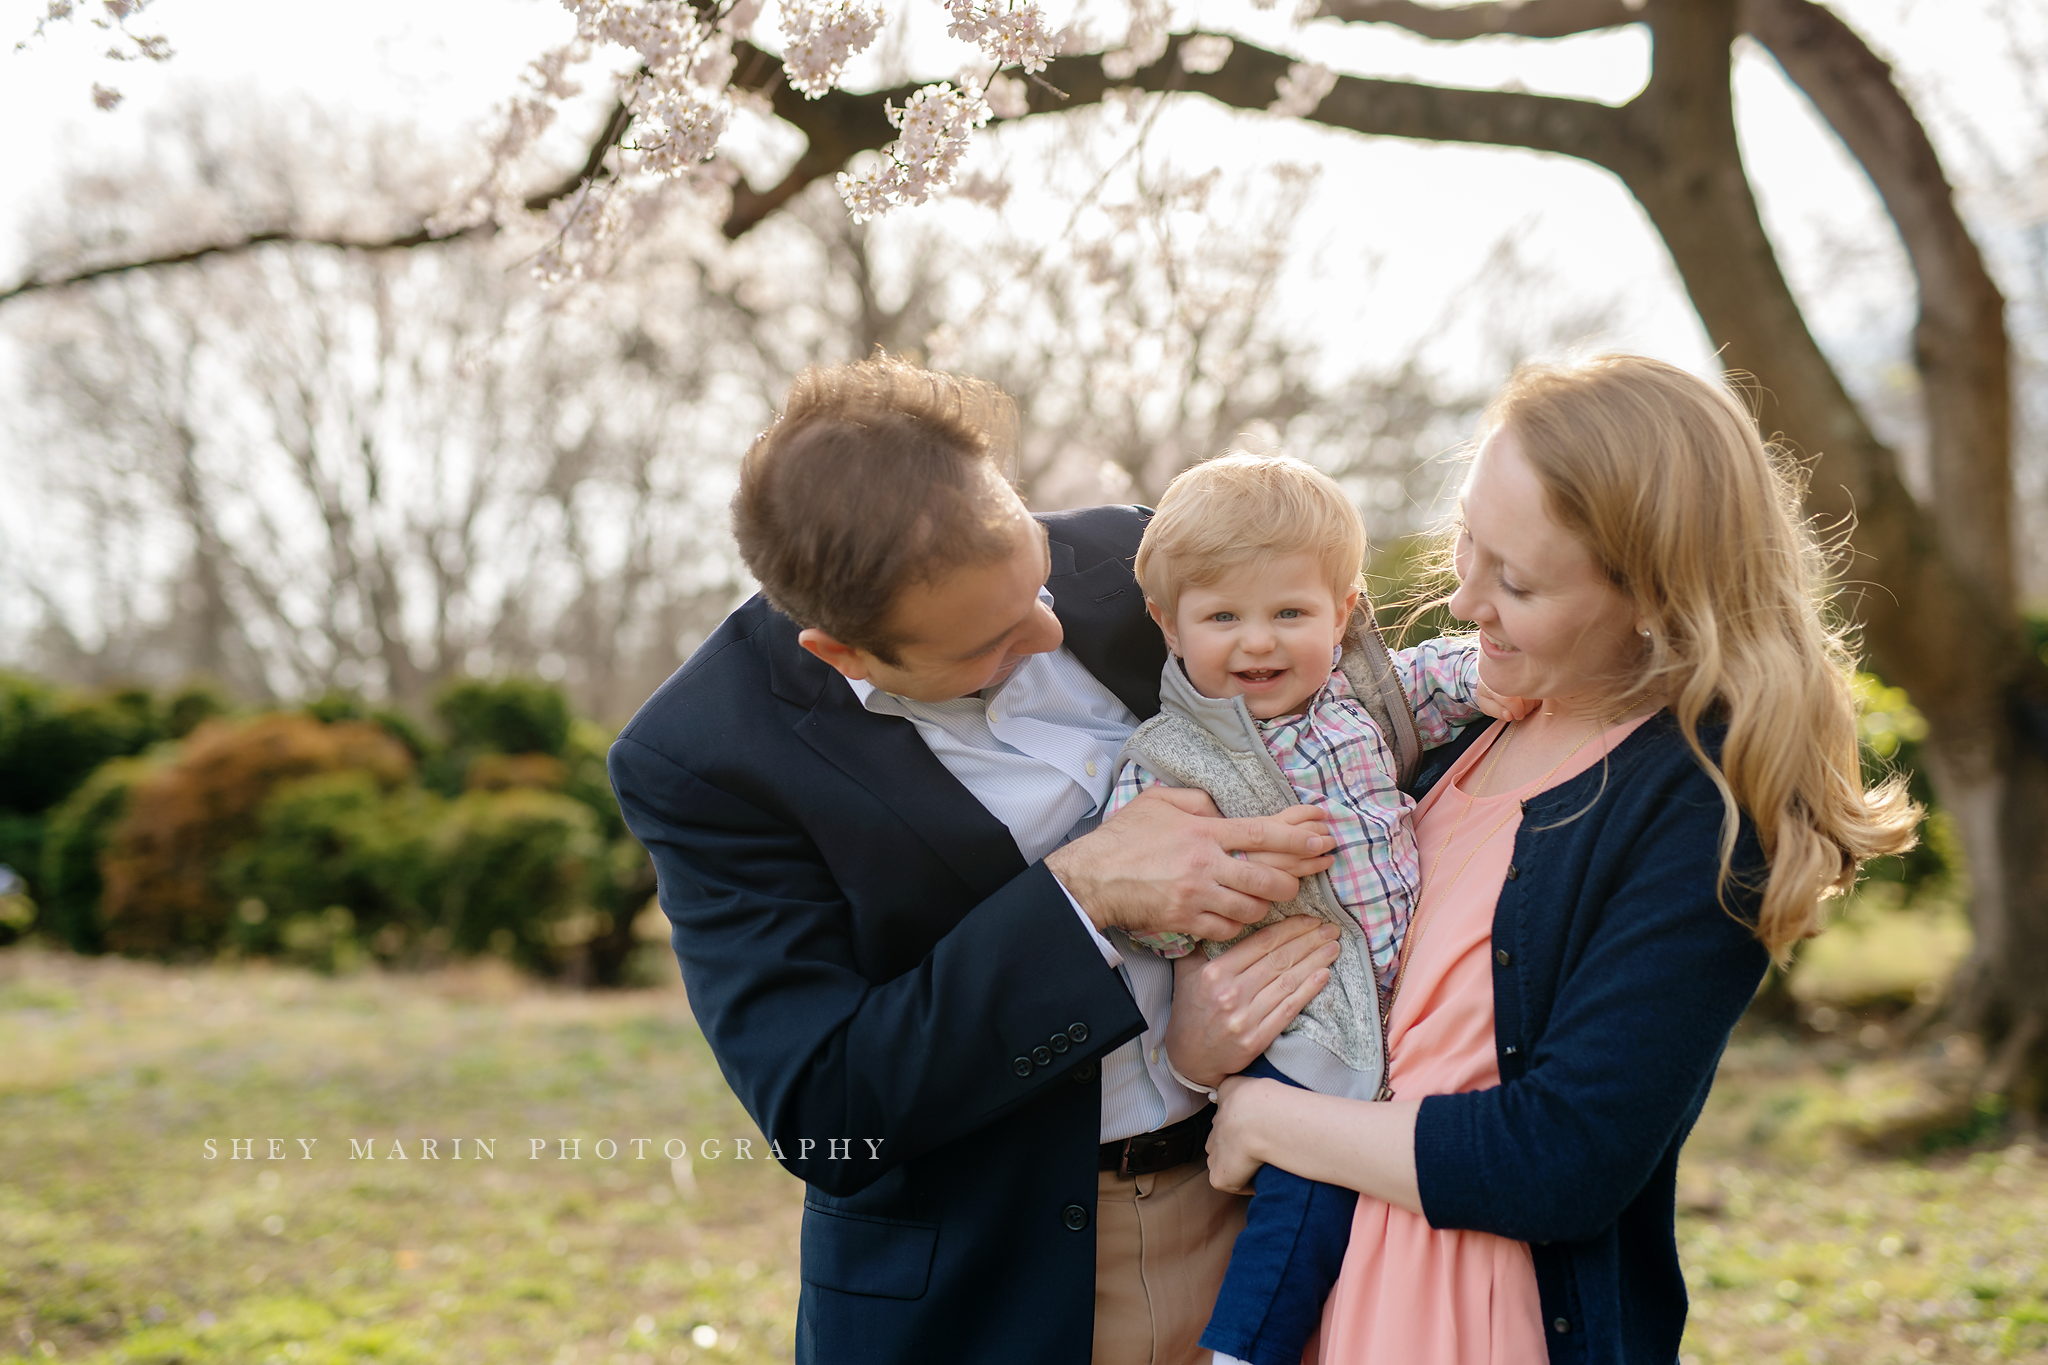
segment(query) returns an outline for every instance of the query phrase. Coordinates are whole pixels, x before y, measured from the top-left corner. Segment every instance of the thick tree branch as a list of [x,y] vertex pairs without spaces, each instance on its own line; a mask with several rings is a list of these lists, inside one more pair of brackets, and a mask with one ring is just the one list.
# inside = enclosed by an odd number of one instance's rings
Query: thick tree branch
[[[1572,156],[1617,170],[1638,153],[1618,109],[1594,102],[1505,91],[1467,89],[1341,76],[1309,120],[1365,134],[1526,148]],[[1237,40],[1225,65],[1213,72],[1194,75],[1181,68],[1179,50],[1187,35],[1175,35],[1161,60],[1121,81],[1105,75],[1099,54],[1057,58],[1029,92],[1029,117],[1097,104],[1115,89],[1201,94],[1238,109],[1263,110],[1275,102],[1277,83],[1296,59]],[[738,186],[724,231],[737,238],[816,179],[834,173],[857,151],[880,149],[896,136],[884,113],[884,102],[907,100],[915,85],[858,95],[835,91],[818,101],[805,100],[785,84],[778,84],[773,97],[776,114],[805,133],[811,145],[779,184],[764,193]]]
[[734,186],[733,201],[722,230],[728,238],[738,238],[813,182],[836,172],[857,152],[878,149],[895,139],[896,131],[889,122],[884,107],[887,102],[904,103],[918,87],[913,84],[867,94],[851,94],[834,88],[819,99],[807,99],[782,78],[780,60],[742,41],[734,46],[744,71],[750,62],[769,73],[767,88],[755,92],[767,96],[776,116],[805,134],[808,145],[798,161],[772,189],[758,193],[742,181]]
[[1928,419],[1935,511],[1943,548],[1988,599],[2010,610],[2014,597],[2008,341],[2003,322],[2004,301],[1955,205],[1953,192],[1926,131],[1898,89],[1889,66],[1832,12],[1807,0],[1744,0],[1740,20],[1813,103],[1869,175],[1902,239],[1918,283],[1920,312],[1914,343]]
[[1539,38],[1556,38],[1628,25],[1641,20],[1644,0],[1511,0],[1440,7],[1404,0],[1323,0],[1317,15],[1355,22],[1387,23],[1426,38],[1444,41],[1463,41],[1484,36],[1505,35]]

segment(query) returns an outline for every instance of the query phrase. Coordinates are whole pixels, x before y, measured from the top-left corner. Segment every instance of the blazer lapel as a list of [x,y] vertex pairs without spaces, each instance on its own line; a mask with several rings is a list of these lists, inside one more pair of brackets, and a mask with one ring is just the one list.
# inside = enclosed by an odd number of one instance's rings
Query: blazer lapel
[[1027,868],[1007,827],[985,808],[933,754],[909,719],[868,712],[842,677],[796,645],[793,625],[779,615],[768,628],[788,637],[770,648],[772,686],[778,695],[804,709],[793,730],[810,747],[903,821],[983,900]]

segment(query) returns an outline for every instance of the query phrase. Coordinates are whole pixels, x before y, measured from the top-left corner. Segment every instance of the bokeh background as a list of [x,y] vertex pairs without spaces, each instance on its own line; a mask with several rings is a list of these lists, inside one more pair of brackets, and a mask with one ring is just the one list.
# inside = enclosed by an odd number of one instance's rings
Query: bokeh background
[[[147,15],[178,51],[171,62],[111,64],[84,18],[35,31],[46,5],[4,0],[0,168],[0,948],[0,1348],[31,1358],[169,1362],[788,1360],[801,1186],[732,1144],[754,1134],[691,1023],[644,852],[625,833],[602,768],[605,745],[638,704],[750,590],[724,521],[737,458],[799,368],[889,350],[998,381],[1020,399],[1019,483],[1036,508],[1154,498],[1180,467],[1234,445],[1288,450],[1330,470],[1367,513],[1382,601],[1410,596],[1480,407],[1520,360],[1626,347],[1714,373],[1715,353],[1648,218],[1614,178],[1531,152],[1372,139],[1187,98],[1127,97],[994,129],[971,152],[962,194],[862,226],[820,182],[734,241],[705,207],[678,199],[597,280],[543,290],[519,233],[370,251],[320,243],[399,237],[478,171],[498,104],[571,19],[545,0],[439,0],[433,5],[161,0]],[[2035,1110],[1950,1010],[1950,978],[1972,949],[1970,870],[1926,770],[1927,721],[1904,688],[1864,673],[1866,765],[1908,772],[1930,812],[1918,851],[1874,865],[1831,929],[1765,984],[1686,1157],[1679,1238],[1695,1300],[1687,1361],[2048,1360],[2048,1181],[2034,1155]],[[2006,300],[2016,428],[2012,459],[2021,602],[2048,652],[2048,17],[2016,0],[1845,0],[1833,7],[1896,67]],[[1871,184],[1766,52],[1744,40],[1733,67],[1741,151],[1779,259],[1825,355],[1918,490],[1930,477],[1913,342],[1915,280]],[[1445,44],[1362,24],[1298,39],[1350,73],[1626,101],[1648,78],[1642,31]],[[933,8],[860,60],[868,89],[957,65]],[[743,118],[728,150],[748,184],[773,185],[803,148],[788,124]],[[45,288],[79,263],[162,256],[283,226],[279,243]],[[558,175],[579,163],[610,95],[595,87],[540,147]]]

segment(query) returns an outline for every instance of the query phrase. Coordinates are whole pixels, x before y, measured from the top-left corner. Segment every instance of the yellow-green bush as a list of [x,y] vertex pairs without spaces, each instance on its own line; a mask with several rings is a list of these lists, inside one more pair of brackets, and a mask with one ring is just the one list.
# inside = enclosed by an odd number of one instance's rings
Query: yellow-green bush
[[328,725],[304,715],[268,714],[244,722],[208,721],[186,739],[173,759],[139,778],[129,791],[126,808],[100,860],[102,878],[101,919],[105,946],[121,951],[159,953],[217,948],[227,935],[234,907],[216,878],[217,865],[230,850],[256,833],[260,808],[282,783],[321,772],[359,770],[386,787],[395,787],[413,774],[412,754],[382,728],[357,721]]

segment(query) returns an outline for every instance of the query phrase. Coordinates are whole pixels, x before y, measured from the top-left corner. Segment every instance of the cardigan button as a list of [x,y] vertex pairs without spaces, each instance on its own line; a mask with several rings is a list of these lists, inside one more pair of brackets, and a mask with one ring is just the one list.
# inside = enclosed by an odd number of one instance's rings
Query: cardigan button
[[1566,1318],[1558,1317],[1552,1323],[1553,1330],[1560,1334],[1568,1334],[1571,1329],[1569,1321]]
[[1494,956],[1497,963],[1502,967],[1510,966],[1512,960],[1510,952],[1502,948],[1495,951]]
[[1510,864],[1507,869],[1506,876],[1508,880],[1514,880],[1518,878],[1520,874],[1520,870],[1516,865]]
[[1503,1052],[1503,1056],[1514,1056],[1518,1054],[1519,1049],[1517,1045],[1512,1044],[1504,1045]]

